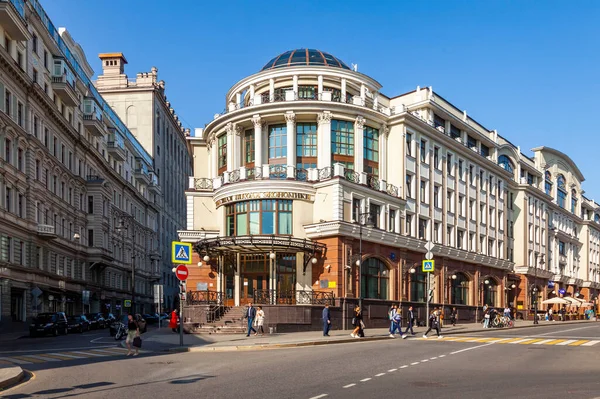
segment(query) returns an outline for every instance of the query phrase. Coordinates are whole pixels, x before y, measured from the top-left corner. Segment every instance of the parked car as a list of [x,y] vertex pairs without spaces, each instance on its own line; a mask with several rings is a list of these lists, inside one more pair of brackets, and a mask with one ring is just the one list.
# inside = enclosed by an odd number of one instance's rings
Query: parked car
[[170,313],[162,313],[160,314],[160,318],[161,322],[163,320],[170,320]]
[[106,326],[106,321],[102,315],[101,313],[93,313],[91,314],[87,314],[86,317],[90,323],[90,328],[93,329],[104,329]]
[[85,331],[90,331],[90,323],[88,319],[87,319],[85,315],[77,315],[75,316],[70,316],[67,318],[68,324],[68,331],[73,332],[77,332],[81,333]]
[[30,336],[53,334],[55,337],[61,333],[66,335],[68,332],[68,327],[67,318],[64,312],[57,312],[53,313],[40,313],[35,317],[30,325]]
[[144,314],[143,317],[148,324],[157,324],[159,320],[159,315],[157,314]]

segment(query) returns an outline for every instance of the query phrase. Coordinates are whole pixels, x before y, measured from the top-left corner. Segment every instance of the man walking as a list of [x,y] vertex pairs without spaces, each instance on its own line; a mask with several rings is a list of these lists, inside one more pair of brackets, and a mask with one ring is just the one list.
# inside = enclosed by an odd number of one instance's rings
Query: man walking
[[244,318],[247,318],[248,322],[248,328],[247,335],[245,336],[249,337],[252,330],[255,334],[257,332],[253,327],[254,318],[256,317],[256,309],[253,307],[251,302],[249,302],[246,311]]
[[411,305],[408,310],[407,321],[407,325],[406,329],[404,333],[403,339],[407,337],[408,331],[410,331],[411,335],[415,335],[413,328],[415,319],[413,307]]
[[400,307],[394,306],[394,311],[392,317],[392,325],[390,335],[391,338],[394,338],[394,334],[396,330],[397,330],[401,337],[404,338],[401,327],[401,319],[402,321],[401,309]]
[[434,309],[429,317],[429,327],[428,329],[423,336],[423,338],[428,339],[427,334],[433,329],[435,329],[437,333],[437,338],[439,339],[443,338],[440,334],[440,330],[438,316],[438,311]]
[[322,312],[323,332],[323,336],[329,336],[329,332],[331,325],[330,313],[329,304],[325,304],[325,306]]

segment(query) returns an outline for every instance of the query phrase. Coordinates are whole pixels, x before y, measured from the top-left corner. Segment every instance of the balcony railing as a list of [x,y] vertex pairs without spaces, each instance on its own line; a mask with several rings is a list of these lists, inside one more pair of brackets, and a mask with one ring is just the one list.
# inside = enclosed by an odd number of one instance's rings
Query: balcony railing
[[54,238],[57,236],[56,233],[55,226],[53,225],[39,224],[37,226],[37,232],[40,237],[50,238]]
[[25,0],[0,0],[0,2],[7,2],[12,4],[19,15],[24,19],[25,19]]
[[224,296],[222,292],[212,291],[204,290],[206,291],[188,291],[186,298],[187,305],[210,304],[219,304],[223,302]]
[[334,305],[335,297],[333,292],[325,292],[301,290],[282,290],[260,289],[255,289],[253,292],[255,304],[270,304],[275,305],[279,304],[298,305],[326,305],[324,304]]
[[389,183],[375,175],[364,172],[360,173],[350,169],[346,169],[343,164],[336,164],[332,167],[327,167],[319,169],[315,168],[311,168],[305,169],[287,165],[264,165],[261,167],[242,167],[233,171],[226,172],[219,176],[214,178],[204,178],[190,177],[189,188],[194,190],[205,191],[212,191],[229,184],[233,184],[246,181],[263,180],[291,180],[309,183],[324,181],[337,177],[355,184],[367,187],[376,191],[382,192],[394,197],[398,197],[399,190],[397,186]]

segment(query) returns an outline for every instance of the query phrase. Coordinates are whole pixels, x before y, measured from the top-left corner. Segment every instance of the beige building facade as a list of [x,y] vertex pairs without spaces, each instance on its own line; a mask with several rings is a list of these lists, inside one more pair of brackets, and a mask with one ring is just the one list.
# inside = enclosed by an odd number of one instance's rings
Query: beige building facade
[[[532,158],[493,130],[488,129],[429,88],[420,88],[395,97],[384,96],[378,81],[351,68],[331,54],[311,49],[297,49],[276,56],[260,71],[234,84],[225,97],[226,110],[188,139],[192,147],[194,172],[186,192],[188,209],[187,230],[179,232],[182,240],[195,243],[197,268],[193,268],[189,290],[198,291],[197,298],[214,297],[233,306],[250,299],[264,303],[316,303],[324,298],[355,298],[386,306],[392,301],[401,301],[422,307],[428,296],[434,305],[462,307],[464,318],[476,318],[483,304],[514,307],[521,317],[531,317],[533,306],[532,286],[536,286],[541,294],[537,302],[553,296],[553,286],[592,302],[597,298],[597,234],[600,210],[596,203],[583,197],[581,173],[566,155],[548,148],[535,149]],[[427,277],[420,267],[429,241],[435,245],[432,251],[436,266],[431,278],[432,293],[427,292]],[[566,203],[557,195],[559,174],[564,174],[568,188]],[[545,189],[547,171],[553,174],[553,191],[548,194]],[[564,242],[567,259],[558,256]],[[571,198],[577,198],[576,208],[571,209]]]

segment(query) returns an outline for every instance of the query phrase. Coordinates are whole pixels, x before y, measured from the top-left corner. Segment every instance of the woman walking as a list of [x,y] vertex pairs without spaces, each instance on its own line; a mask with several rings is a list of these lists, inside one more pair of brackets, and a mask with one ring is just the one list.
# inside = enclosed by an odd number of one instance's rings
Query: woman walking
[[169,328],[171,328],[173,332],[179,332],[179,319],[178,314],[176,308],[171,314],[171,318],[169,324]]
[[452,326],[456,326],[456,322],[458,317],[458,313],[456,307],[453,307],[451,313],[451,322]]
[[354,313],[355,314],[352,323],[355,328],[351,334],[352,337],[356,338],[360,337],[364,337],[362,317],[362,312],[360,307],[356,306]]
[[[133,318],[132,314],[128,314],[128,332],[126,340],[126,345],[128,350],[127,355],[129,357],[132,353],[132,344],[134,339],[140,335],[139,327],[137,322]],[[139,353],[139,348],[135,347],[135,353],[133,353],[133,356],[137,356]]]
[[440,334],[440,329],[438,319],[438,314],[436,310],[432,310],[431,314],[429,317],[429,327],[428,329],[423,336],[423,338],[428,339],[427,334],[433,329],[435,329],[437,333],[437,338],[439,339],[443,338]]
[[258,335],[258,331],[262,332],[261,333],[261,336],[264,336],[264,330],[263,328],[265,316],[263,309],[262,311],[262,306],[258,306],[258,310],[256,314],[256,322],[257,330],[254,335]]

